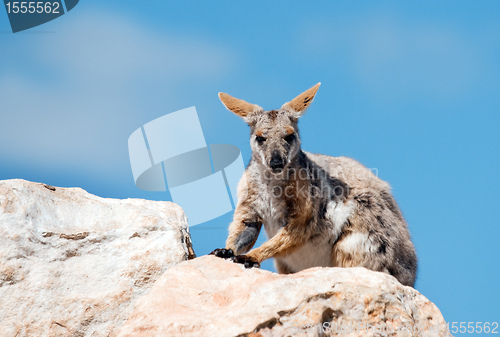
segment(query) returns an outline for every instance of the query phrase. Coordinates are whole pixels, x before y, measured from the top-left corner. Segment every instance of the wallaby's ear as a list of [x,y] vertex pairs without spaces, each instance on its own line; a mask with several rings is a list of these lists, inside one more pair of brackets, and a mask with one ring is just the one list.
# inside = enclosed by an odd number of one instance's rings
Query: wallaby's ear
[[242,118],[247,122],[248,122],[251,114],[263,110],[260,106],[253,104],[247,102],[243,100],[235,98],[225,93],[219,92],[219,98],[226,108]]
[[283,104],[282,109],[288,110],[292,113],[294,117],[298,118],[303,114],[310,104],[314,98],[321,84],[322,83],[317,83],[316,85],[299,95],[289,102]]

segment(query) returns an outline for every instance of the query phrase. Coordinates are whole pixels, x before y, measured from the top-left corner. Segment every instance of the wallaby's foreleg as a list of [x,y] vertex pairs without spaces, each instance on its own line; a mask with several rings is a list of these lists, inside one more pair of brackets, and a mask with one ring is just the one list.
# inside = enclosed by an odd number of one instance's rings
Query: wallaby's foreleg
[[226,244],[226,251],[233,251],[236,255],[231,258],[232,261],[242,264],[247,268],[253,268],[251,267],[260,268],[260,263],[254,259],[250,258],[246,255],[240,255],[250,250],[254,245],[257,240],[262,224],[261,222],[253,222],[239,221],[237,222],[233,222],[230,226],[230,232]]
[[[233,221],[229,227],[229,234],[226,243],[226,248],[214,250],[211,254],[223,258],[229,258],[233,259],[236,255],[242,254],[250,250],[254,245],[259,235],[262,225],[262,223],[257,215],[252,210],[248,203],[244,202],[238,206],[235,211]],[[246,267],[258,267],[258,265],[251,263],[245,264],[241,259],[236,262],[244,263]]]
[[248,198],[237,205],[234,213],[233,220],[229,227],[229,234],[226,243],[226,249],[232,249],[236,255],[245,253],[251,249],[255,243],[258,237],[262,224],[260,219],[251,206],[254,202],[253,198]]
[[[290,253],[304,244],[308,238],[307,233],[305,233],[304,226],[297,226],[292,223],[289,223],[278,231],[278,233],[259,247],[252,250],[245,255],[241,256],[241,259],[250,260],[254,261],[260,264],[263,261],[272,257],[283,255]],[[237,258],[235,262],[238,262]]]
[[311,227],[307,225],[311,218],[313,209],[311,204],[308,199],[303,200],[296,200],[295,207],[288,219],[287,224],[283,227],[271,238],[259,247],[252,250],[245,255],[239,255],[235,257],[234,261],[238,263],[243,263],[247,266],[260,266],[261,262],[272,257],[285,255],[291,253],[298,248],[304,245],[309,239],[311,235]]
[[233,222],[230,226],[229,236],[226,242],[226,249],[232,249],[236,255],[243,254],[249,251],[254,245],[259,235],[261,229],[262,223],[258,222]]
[[288,219],[287,224],[283,227],[271,238],[259,247],[252,250],[244,256],[244,259],[248,259],[259,264],[263,261],[272,257],[285,255],[291,253],[298,248],[304,245],[304,243],[308,241],[311,235],[311,227],[307,225],[310,222],[313,210],[311,202],[307,199],[297,199],[294,206],[295,206]]

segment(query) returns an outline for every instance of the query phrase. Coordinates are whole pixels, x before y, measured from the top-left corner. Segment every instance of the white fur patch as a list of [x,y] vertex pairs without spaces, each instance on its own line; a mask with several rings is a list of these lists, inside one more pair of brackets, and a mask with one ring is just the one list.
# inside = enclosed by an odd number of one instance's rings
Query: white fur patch
[[371,241],[366,233],[353,233],[343,239],[338,244],[340,249],[346,252],[358,253],[361,252],[372,253],[375,247],[373,245]]
[[354,201],[350,200],[345,203],[338,202],[332,201],[327,205],[326,214],[326,218],[333,224],[332,231],[333,231],[332,236],[336,239],[340,234],[343,227],[347,221],[349,217],[353,214],[355,207]]

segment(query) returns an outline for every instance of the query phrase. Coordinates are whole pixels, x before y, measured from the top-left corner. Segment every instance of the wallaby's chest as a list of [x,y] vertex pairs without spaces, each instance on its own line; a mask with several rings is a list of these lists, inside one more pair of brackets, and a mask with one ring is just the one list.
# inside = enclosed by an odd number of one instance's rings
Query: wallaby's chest
[[263,193],[260,197],[260,208],[260,214],[262,218],[264,227],[268,238],[273,237],[280,229],[286,225],[289,212],[288,208],[284,199],[279,196],[275,196],[271,194],[267,193]]

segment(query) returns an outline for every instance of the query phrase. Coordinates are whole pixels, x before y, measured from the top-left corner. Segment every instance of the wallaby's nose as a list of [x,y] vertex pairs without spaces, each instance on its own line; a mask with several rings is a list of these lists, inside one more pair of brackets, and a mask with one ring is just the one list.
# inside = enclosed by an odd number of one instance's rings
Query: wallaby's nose
[[275,172],[279,170],[283,169],[284,165],[283,159],[282,158],[276,150],[275,152],[273,152],[270,164],[271,169]]

